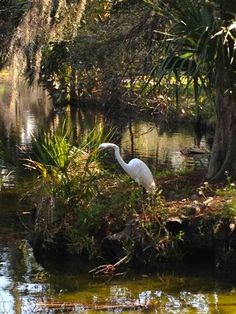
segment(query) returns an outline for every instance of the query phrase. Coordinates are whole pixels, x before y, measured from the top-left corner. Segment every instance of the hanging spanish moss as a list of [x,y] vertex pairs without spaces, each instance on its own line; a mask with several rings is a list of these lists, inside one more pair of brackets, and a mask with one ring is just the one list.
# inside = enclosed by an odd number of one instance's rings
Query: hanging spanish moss
[[39,76],[42,54],[41,52],[43,47],[50,42],[58,42],[66,40],[72,40],[77,34],[81,18],[86,6],[86,0],[71,1],[61,0],[56,1],[50,0],[32,0],[25,11],[13,33],[8,47],[8,51],[6,57],[7,62],[12,69],[13,81],[17,81],[21,74],[27,74],[28,81],[31,83],[37,80]]

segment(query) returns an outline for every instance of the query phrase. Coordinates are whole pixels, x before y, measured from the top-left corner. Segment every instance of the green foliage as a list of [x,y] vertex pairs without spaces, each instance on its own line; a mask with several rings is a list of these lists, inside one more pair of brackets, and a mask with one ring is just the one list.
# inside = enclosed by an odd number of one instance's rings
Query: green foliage
[[[141,258],[140,262],[145,263],[160,261],[183,260],[183,244],[186,235],[181,231],[176,234],[169,232],[165,224],[168,214],[163,205],[161,191],[153,197],[146,195],[145,200],[142,191],[129,177],[105,170],[100,166],[102,155],[98,153],[97,147],[101,142],[109,140],[102,129],[100,132],[90,131],[87,136],[79,139],[77,146],[73,145],[71,133],[64,123],[60,128],[52,132],[45,133],[39,132],[39,136],[35,135],[34,152],[37,159],[29,161],[30,168],[36,169],[40,174],[34,187],[38,204],[35,231],[40,234],[43,240],[43,248],[49,252],[53,249],[63,250],[69,254],[77,254],[88,259],[93,259],[102,254],[102,241],[110,234],[124,234],[128,232],[127,236],[122,237],[119,242],[123,253],[134,260]],[[65,155],[61,160],[60,154]],[[41,202],[43,197],[46,202]]]
[[[12,0],[8,1],[2,0],[0,6],[0,19],[1,25],[7,26],[10,30],[4,39],[5,32],[0,36],[4,38],[3,42],[5,46],[0,48],[0,65],[7,61],[14,68],[13,72],[18,74],[24,72],[29,84],[32,84],[34,80],[39,79],[41,72],[42,51],[47,44],[53,42],[55,43],[72,40],[76,35],[86,4],[86,0],[70,1],[56,1],[52,0],[44,1],[16,1]],[[7,12],[6,22],[4,17],[1,21],[1,16],[3,11]],[[18,62],[14,62],[17,58]],[[10,22],[8,25],[8,19]]]
[[132,226],[132,221],[130,227],[132,231],[131,234],[123,239],[122,244],[127,255],[135,260],[142,265],[154,265],[158,262],[173,261],[177,262],[183,260],[184,254],[183,245],[185,238],[185,234],[183,231],[179,231],[176,235],[169,232],[162,220],[157,218],[152,220],[149,215],[142,217],[142,216],[137,217],[136,221]]
[[225,187],[217,190],[217,194],[223,196],[227,198],[229,198],[236,195],[235,192],[236,194],[236,186],[228,172],[226,170],[225,175],[226,179],[226,183]]
[[[36,231],[42,234],[44,240],[47,246],[53,246],[56,234],[62,232],[71,250],[81,241],[80,245],[85,242],[88,250],[94,242],[93,239],[93,232],[101,226],[103,215],[108,206],[108,202],[98,202],[98,197],[101,193],[99,186],[100,180],[103,175],[99,165],[99,156],[97,148],[103,141],[107,141],[111,135],[112,131],[105,134],[103,128],[99,131],[92,130],[84,137],[80,139],[78,147],[73,144],[71,131],[68,131],[68,126],[65,121],[57,130],[46,132],[41,131],[36,135],[33,136],[33,146],[34,159],[29,159],[25,162],[28,168],[35,170],[40,173],[36,183],[31,191],[31,197],[33,201],[38,203],[37,208]],[[74,243],[72,242],[77,238],[81,239]]]
[[227,202],[226,203],[223,209],[222,213],[222,217],[231,218],[231,219],[236,217],[236,199],[234,198]]
[[5,185],[6,187],[10,184],[12,183],[12,177],[11,177],[14,172],[12,169],[12,171],[5,169],[7,172],[5,173],[1,173],[0,176],[0,190],[1,192],[2,188],[4,188]]
[[27,166],[30,168],[38,171],[44,180],[43,183],[49,194],[62,195],[62,199],[70,190],[72,193],[76,186],[81,188],[81,192],[85,191],[89,192],[89,184],[96,181],[97,176],[99,172],[98,165],[98,157],[97,148],[101,142],[107,139],[109,135],[105,135],[103,130],[99,131],[92,130],[87,136],[80,140],[79,148],[72,144],[72,134],[66,121],[54,131],[53,130],[46,132],[42,130],[32,137],[32,149],[34,157],[27,160]]
[[233,182],[228,172],[225,173],[226,181],[226,185],[222,188],[218,188],[216,192],[220,197],[224,199],[224,205],[221,214],[222,217],[231,218],[233,218],[233,220],[236,216],[236,187],[235,182]]
[[51,131],[47,132],[40,130],[36,136],[32,136],[32,150],[37,159],[32,163],[39,169],[45,177],[54,170],[59,172],[67,176],[67,171],[71,162],[74,158],[74,154],[76,153],[75,149],[70,143],[70,139],[71,135],[66,129],[66,125],[65,123],[55,132]]
[[80,229],[72,228],[71,229],[64,233],[64,235],[66,242],[67,243],[66,248],[69,254],[76,255],[80,255],[84,253],[88,255],[89,259],[91,259],[95,258],[97,253],[98,253],[98,246],[97,242],[93,236],[89,236],[87,232],[87,230],[83,233]]
[[[231,74],[234,67],[232,60],[235,60],[235,51],[232,44],[235,39],[234,14],[227,14],[225,5],[219,6],[212,2],[202,0],[197,2],[189,0],[167,1],[166,2],[155,0],[150,2],[153,7],[163,18],[165,27],[165,31],[161,33],[163,39],[159,48],[162,51],[166,51],[167,57],[163,62],[160,77],[167,72],[171,73],[177,69],[178,75],[185,76],[191,82],[193,78],[197,75],[199,84],[206,91],[208,96],[212,96],[208,92],[220,82],[216,80],[222,73],[222,66],[225,66]],[[185,66],[190,64],[194,64],[194,68],[191,66]]]
[[72,42],[52,43],[44,49],[44,58],[42,70],[43,74],[42,78],[44,83],[54,89],[53,93],[58,95],[58,100],[61,96],[73,103],[73,98],[86,102],[93,102],[99,104],[112,106],[119,105],[133,99],[137,102],[143,102],[141,95],[146,99],[143,87],[146,82],[148,74],[150,70],[149,61],[153,57],[150,48],[153,36],[153,25],[157,22],[150,9],[143,1],[124,1],[112,2],[106,0],[102,1],[88,0],[87,8],[82,21],[79,36]]
[[21,18],[28,6],[29,1],[25,0],[1,0],[0,3],[0,22],[1,26],[0,33],[0,68],[2,68],[5,63],[7,59],[9,41],[13,33]]

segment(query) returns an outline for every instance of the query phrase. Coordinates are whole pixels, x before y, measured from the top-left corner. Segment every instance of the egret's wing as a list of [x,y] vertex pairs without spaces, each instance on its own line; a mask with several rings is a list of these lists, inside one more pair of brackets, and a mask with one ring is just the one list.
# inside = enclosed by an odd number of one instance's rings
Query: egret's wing
[[129,173],[130,175],[136,182],[144,187],[148,190],[156,189],[155,188],[155,182],[153,178],[153,176],[150,170],[146,164],[142,161],[139,159],[135,159],[137,158],[133,159],[128,163]]

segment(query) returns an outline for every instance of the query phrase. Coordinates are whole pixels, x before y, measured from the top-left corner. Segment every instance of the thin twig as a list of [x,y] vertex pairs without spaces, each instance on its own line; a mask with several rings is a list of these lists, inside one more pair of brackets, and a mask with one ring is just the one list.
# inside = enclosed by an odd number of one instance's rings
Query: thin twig
[[114,264],[104,264],[97,267],[89,271],[89,273],[94,273],[96,275],[103,273],[104,274],[113,274],[117,269],[117,267],[124,263],[128,263],[128,262],[130,259],[128,255],[127,255],[120,260]]

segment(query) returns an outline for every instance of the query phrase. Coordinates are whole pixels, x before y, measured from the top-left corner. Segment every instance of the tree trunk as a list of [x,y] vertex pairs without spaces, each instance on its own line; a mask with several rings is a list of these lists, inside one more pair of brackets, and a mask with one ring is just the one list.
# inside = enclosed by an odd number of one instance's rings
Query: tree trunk
[[212,181],[221,179],[225,177],[228,171],[228,175],[236,178],[236,97],[234,93],[231,88],[218,88],[216,98],[216,112],[217,118],[214,141],[211,154],[211,157],[208,170],[207,178]]

